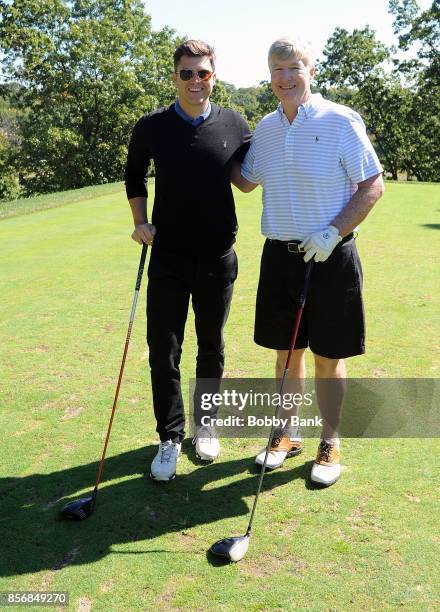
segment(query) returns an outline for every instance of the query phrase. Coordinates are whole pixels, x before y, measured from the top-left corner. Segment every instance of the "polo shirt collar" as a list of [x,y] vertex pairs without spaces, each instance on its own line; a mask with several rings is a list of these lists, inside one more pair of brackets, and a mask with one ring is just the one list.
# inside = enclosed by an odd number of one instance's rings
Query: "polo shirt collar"
[[322,104],[323,99],[320,93],[311,94],[311,95],[308,101],[301,106],[304,110],[307,118],[312,117],[318,109]]
[[[298,116],[305,115],[306,119],[312,117],[321,105],[323,99],[320,93],[311,94],[310,98],[303,104],[299,106],[298,112]],[[282,120],[288,121],[283,109],[281,102],[278,105],[277,109]]]

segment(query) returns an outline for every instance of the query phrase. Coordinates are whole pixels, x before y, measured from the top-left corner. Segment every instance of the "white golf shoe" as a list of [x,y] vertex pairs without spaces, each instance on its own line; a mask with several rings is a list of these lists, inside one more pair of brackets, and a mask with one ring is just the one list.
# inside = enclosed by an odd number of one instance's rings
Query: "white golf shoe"
[[181,450],[181,443],[173,442],[171,439],[164,442],[160,442],[158,451],[151,465],[150,474],[151,478],[156,481],[168,481],[173,479],[176,474],[176,466]]
[[199,428],[193,440],[193,444],[195,445],[196,454],[198,458],[204,461],[214,461],[219,456],[220,450],[220,446],[218,438],[215,435],[214,430],[210,427],[205,426]]
[[327,487],[333,484],[339,479],[341,471],[340,460],[340,454],[338,446],[322,439],[319,445],[316,459],[311,472],[311,478],[312,482],[323,487]]
[[[302,451],[301,436],[290,437],[288,432],[281,430],[276,430],[272,439],[272,443],[268,455],[266,465],[266,469],[275,469],[282,466],[286,458],[299,455]],[[256,457],[255,462],[256,464],[261,466],[263,465],[266,452],[266,448],[265,446]]]

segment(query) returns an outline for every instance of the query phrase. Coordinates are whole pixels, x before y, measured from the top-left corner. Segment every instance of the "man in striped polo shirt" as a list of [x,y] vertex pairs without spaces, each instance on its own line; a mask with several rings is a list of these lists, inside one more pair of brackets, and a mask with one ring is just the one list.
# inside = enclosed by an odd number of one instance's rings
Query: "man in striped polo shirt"
[[[279,39],[271,45],[268,57],[272,88],[280,103],[275,111],[265,116],[255,129],[250,148],[240,170],[237,164],[233,172],[233,182],[244,192],[252,191],[259,183],[263,188],[262,234],[266,236],[262,257],[256,305],[255,343],[277,351],[276,377],[280,379],[284,370],[293,322],[296,316],[298,299],[304,280],[306,263],[313,258],[315,262],[305,309],[289,372],[289,391],[303,391],[305,375],[304,349],[309,345],[314,357],[317,398],[324,424],[311,478],[317,485],[328,486],[336,482],[340,474],[338,428],[344,395],[346,372],[344,359],[364,352],[365,329],[362,296],[362,270],[355,243],[353,232],[383,194],[382,167],[368,138],[362,118],[352,109],[329,101],[311,92],[310,83],[314,73],[313,56],[307,45],[288,39]],[[290,428],[275,433],[267,464],[272,469],[281,466],[285,458],[301,453],[301,433]],[[256,458],[257,464],[263,464],[263,451]]]

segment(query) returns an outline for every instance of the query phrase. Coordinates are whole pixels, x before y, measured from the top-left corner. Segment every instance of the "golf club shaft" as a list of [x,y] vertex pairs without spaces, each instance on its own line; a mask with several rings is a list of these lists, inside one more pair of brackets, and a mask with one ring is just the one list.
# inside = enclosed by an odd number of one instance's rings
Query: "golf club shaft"
[[118,399],[128,349],[138,298],[148,248],[146,244],[143,244],[141,256],[138,271],[133,301],[128,328],[123,355],[116,390],[110,419],[102,455],[96,479],[93,495],[95,499],[97,492],[101,476],[111,430]]
[[[282,396],[285,382],[289,369],[301,321],[309,286],[313,264],[313,259],[306,264],[305,277],[302,292],[300,296],[297,315],[293,329],[288,353],[286,361],[285,367],[280,386],[279,395]],[[255,512],[262,485],[268,457],[275,430],[275,419],[278,413],[279,408],[277,405],[274,415],[274,423],[271,428],[264,459],[261,469],[258,485],[246,534],[246,537],[250,535]]]

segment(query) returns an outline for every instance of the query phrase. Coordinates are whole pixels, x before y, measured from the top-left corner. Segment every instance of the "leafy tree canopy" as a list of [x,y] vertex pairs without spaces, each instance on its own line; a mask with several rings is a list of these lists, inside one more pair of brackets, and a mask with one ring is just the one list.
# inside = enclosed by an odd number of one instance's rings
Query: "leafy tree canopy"
[[1,19],[0,26],[1,51],[4,55],[3,78],[23,86],[20,96],[15,99],[17,106],[28,111],[19,121],[22,136],[21,159],[21,182],[29,193],[61,190],[121,179],[131,127],[140,115],[173,99],[174,93],[170,77],[172,70],[172,54],[179,41],[168,27],[156,33],[151,30],[151,20],[140,0],[77,0],[70,2],[63,0],[0,0]]

